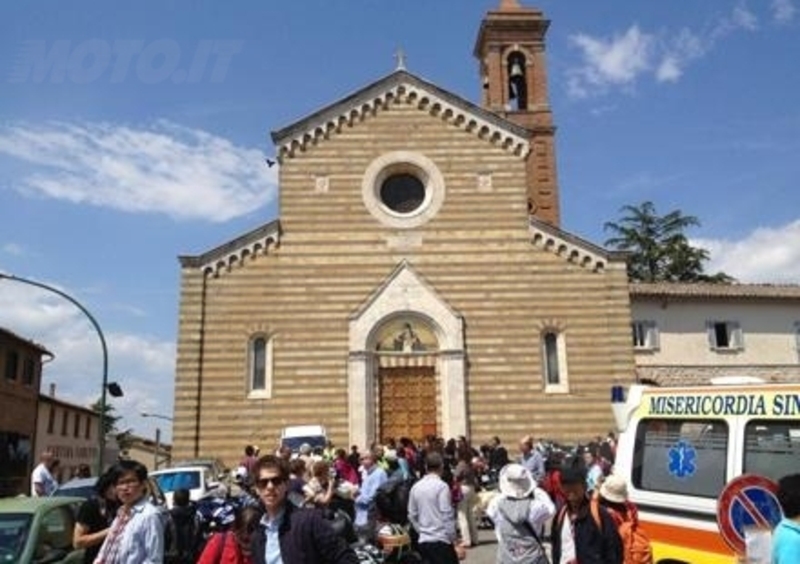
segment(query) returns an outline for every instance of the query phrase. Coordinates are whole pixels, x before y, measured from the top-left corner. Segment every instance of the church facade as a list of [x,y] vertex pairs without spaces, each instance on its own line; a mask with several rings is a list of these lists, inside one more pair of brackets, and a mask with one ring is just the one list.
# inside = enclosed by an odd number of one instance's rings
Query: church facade
[[285,425],[323,424],[336,445],[365,445],[387,438],[466,435],[479,444],[495,434],[511,442],[525,434],[581,441],[612,428],[608,397],[611,383],[631,383],[635,376],[630,324],[630,303],[624,257],[569,234],[560,224],[553,121],[547,93],[544,39],[548,24],[542,12],[505,0],[482,21],[475,48],[483,97],[478,106],[402,68],[272,134],[280,163],[280,218],[199,255],[181,257],[181,290],[173,440],[174,457],[217,456],[235,461],[246,443],[272,449]]

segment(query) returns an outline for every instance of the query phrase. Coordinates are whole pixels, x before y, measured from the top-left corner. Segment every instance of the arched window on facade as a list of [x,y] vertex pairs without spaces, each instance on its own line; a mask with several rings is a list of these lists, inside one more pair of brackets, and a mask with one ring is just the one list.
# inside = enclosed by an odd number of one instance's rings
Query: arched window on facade
[[565,339],[563,332],[549,329],[542,333],[541,342],[543,363],[544,391],[547,393],[567,393],[569,390],[567,376],[567,365]]
[[270,397],[271,393],[272,367],[272,351],[273,339],[262,335],[257,335],[251,339],[249,350],[249,360],[248,397],[255,398],[259,398]]

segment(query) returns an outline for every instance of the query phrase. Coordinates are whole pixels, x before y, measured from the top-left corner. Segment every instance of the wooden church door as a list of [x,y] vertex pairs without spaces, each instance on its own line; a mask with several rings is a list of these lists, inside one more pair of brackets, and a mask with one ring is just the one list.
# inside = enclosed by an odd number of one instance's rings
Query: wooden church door
[[400,367],[381,367],[379,375],[379,429],[380,441],[384,444],[389,437],[398,440],[403,436],[418,442],[427,435],[437,433],[437,417],[435,368],[431,366],[404,366]]

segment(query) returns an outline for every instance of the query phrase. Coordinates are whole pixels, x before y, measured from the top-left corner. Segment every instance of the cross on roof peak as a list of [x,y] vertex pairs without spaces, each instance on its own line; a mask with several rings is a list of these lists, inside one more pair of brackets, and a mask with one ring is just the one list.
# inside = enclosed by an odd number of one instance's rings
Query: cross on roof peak
[[395,70],[406,70],[406,55],[402,49],[403,48],[398,48],[394,56],[397,62]]

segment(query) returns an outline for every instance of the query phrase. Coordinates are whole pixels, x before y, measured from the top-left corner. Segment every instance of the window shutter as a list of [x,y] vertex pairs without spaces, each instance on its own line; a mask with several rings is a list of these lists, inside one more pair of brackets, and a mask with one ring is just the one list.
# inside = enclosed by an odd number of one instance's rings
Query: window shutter
[[654,350],[660,350],[660,335],[658,326],[655,321],[651,321],[649,330],[650,336],[650,347]]
[[800,321],[794,323],[795,334],[796,348],[798,354],[798,358],[800,361]]
[[736,322],[730,322],[731,340],[731,348],[738,350],[744,350],[744,345],[743,332],[740,323]]
[[707,321],[706,325],[707,329],[707,334],[709,346],[710,350],[714,350],[717,348],[716,337],[714,327],[714,321]]

